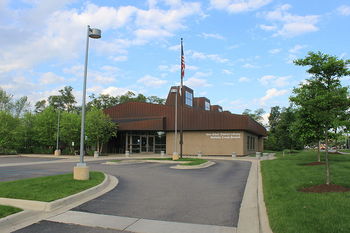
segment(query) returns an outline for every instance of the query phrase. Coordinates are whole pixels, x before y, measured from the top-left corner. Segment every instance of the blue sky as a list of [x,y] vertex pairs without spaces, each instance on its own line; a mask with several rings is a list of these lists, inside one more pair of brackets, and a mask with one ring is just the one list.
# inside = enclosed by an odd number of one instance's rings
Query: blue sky
[[[102,30],[102,39],[90,41],[88,80],[88,93],[120,95],[129,90],[146,95],[155,95],[166,98],[171,85],[178,83],[180,78],[180,38],[184,37],[184,48],[186,65],[185,84],[194,89],[195,96],[205,96],[210,99],[212,104],[217,104],[234,113],[240,113],[247,108],[251,109],[264,108],[267,113],[273,105],[288,106],[288,98],[293,88],[308,77],[304,67],[297,67],[292,64],[293,59],[305,57],[308,51],[320,51],[348,59],[350,54],[350,1],[340,0],[329,1],[323,0],[229,0],[183,1],[179,0],[119,1],[102,0],[96,1],[63,0],[59,1],[27,0],[18,1],[0,0],[1,51],[0,56],[0,87],[16,97],[27,95],[32,103],[58,93],[57,91],[67,85],[73,86],[78,102],[81,102],[86,28],[87,24]],[[349,86],[349,79],[344,77],[343,84]]]

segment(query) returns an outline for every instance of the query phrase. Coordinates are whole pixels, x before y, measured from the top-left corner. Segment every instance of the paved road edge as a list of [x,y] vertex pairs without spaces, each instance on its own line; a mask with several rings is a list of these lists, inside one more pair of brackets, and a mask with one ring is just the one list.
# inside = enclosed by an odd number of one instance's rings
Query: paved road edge
[[47,204],[52,204],[47,206],[41,211],[24,209],[25,208],[18,206],[19,207],[25,210],[24,211],[8,216],[4,218],[0,219],[0,227],[4,233],[7,232],[11,232],[22,228],[47,218],[55,216],[69,210],[86,202],[96,198],[112,190],[118,185],[119,181],[116,177],[106,174],[105,173],[106,178],[102,183],[96,186],[89,189],[73,195]]

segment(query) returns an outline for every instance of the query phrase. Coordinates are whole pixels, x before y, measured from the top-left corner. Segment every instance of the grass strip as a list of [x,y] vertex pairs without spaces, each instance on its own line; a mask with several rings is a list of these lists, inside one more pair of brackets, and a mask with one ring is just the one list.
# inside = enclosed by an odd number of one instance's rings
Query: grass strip
[[77,193],[97,185],[101,183],[104,179],[104,174],[101,172],[90,172],[90,179],[85,181],[81,180],[74,180],[72,173],[68,174],[33,178],[12,181],[0,182],[0,197],[9,198],[43,201],[48,202],[63,198]]
[[[305,193],[297,191],[303,188],[325,183],[325,165],[309,166],[301,166],[304,164],[317,161],[317,154],[313,151],[304,151],[293,154],[285,154],[284,158],[281,153],[276,154],[280,159],[261,161],[262,169],[264,193],[264,197],[272,230],[275,233],[327,233],[350,232],[350,223],[349,219],[350,213],[350,192],[340,193]],[[350,167],[350,155],[330,154],[330,160],[332,183],[346,187],[350,187],[349,171]],[[324,157],[324,153],[322,153],[322,158]]]
[[0,205],[0,218],[6,217],[6,216],[14,214],[19,212],[23,210],[15,207],[9,206]]
[[[198,165],[208,162],[208,160],[196,158],[181,158],[175,161],[185,161],[189,162],[187,163],[180,164],[186,166],[191,166]],[[148,158],[146,159],[143,160],[167,160],[172,161],[172,158]]]

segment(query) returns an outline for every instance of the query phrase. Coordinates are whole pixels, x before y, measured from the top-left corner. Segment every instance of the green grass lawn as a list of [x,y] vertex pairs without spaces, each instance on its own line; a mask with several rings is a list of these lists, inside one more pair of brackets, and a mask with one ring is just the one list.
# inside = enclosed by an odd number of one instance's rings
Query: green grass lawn
[[22,211],[22,209],[17,208],[9,206],[0,205],[0,218],[2,218],[15,213]]
[[[301,152],[281,157],[281,153],[276,154],[280,159],[262,161],[262,167],[264,194],[267,209],[271,227],[274,233],[331,233],[350,232],[350,192],[340,193],[309,193],[297,192],[301,188],[325,183],[325,165],[311,166],[300,166],[303,164],[316,161],[316,152],[310,151]],[[331,169],[332,183],[350,188],[350,155],[343,155],[335,154],[330,156],[330,165]]]
[[350,149],[341,149],[338,151],[350,153]]
[[63,198],[68,196],[79,192],[97,185],[104,180],[104,174],[100,172],[90,172],[90,180],[85,181],[75,180],[73,178],[73,174],[68,174],[25,179],[13,181],[0,182],[0,197],[31,200],[44,201],[48,202]]
[[[188,161],[188,163],[184,163],[180,165],[190,166],[197,165],[198,165],[208,162],[208,160],[196,158],[182,158],[178,160],[175,161]],[[143,160],[170,160],[171,162],[172,158],[148,158]]]

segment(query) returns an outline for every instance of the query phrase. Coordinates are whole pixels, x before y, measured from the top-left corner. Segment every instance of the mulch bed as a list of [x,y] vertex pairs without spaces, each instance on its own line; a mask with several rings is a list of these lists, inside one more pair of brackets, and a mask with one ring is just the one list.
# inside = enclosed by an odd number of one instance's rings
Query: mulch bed
[[304,166],[312,166],[321,165],[325,165],[325,162],[312,162],[305,164],[301,164]]
[[350,191],[350,188],[348,188],[338,185],[332,184],[328,185],[326,184],[322,184],[320,185],[313,186],[305,188],[304,188],[298,191],[301,191],[299,192],[315,193],[335,192],[346,192]]

